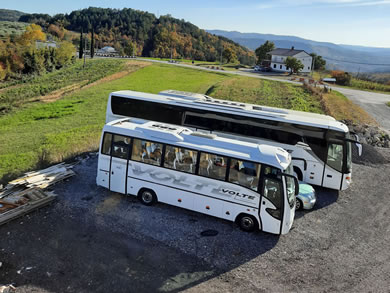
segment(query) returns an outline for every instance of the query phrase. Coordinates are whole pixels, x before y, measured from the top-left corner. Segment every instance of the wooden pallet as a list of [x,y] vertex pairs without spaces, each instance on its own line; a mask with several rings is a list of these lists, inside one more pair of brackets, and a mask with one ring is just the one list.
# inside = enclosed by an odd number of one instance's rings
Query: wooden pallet
[[39,171],[29,172],[22,177],[8,183],[6,187],[0,191],[0,225],[8,222],[16,218],[24,215],[36,209],[46,205],[53,201],[57,196],[51,192],[43,191],[47,188],[76,174],[71,169],[74,164],[69,164],[61,163]]
[[0,225],[4,224],[14,219],[22,216],[36,209],[44,206],[50,203],[58,197],[52,192],[44,192],[43,190],[36,188],[32,188],[20,193],[17,196],[13,195],[13,198],[21,198],[16,203],[10,203],[4,200],[0,201],[0,205],[1,205],[7,209],[0,213]]

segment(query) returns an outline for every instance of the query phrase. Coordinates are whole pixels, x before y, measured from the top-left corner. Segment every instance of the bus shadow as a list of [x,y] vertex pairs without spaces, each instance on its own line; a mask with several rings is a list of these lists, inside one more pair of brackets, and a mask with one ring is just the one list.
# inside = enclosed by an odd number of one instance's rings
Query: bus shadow
[[317,186],[313,187],[315,188],[317,201],[316,202],[312,210],[304,210],[296,211],[295,218],[296,219],[298,219],[302,217],[306,214],[322,209],[329,206],[333,204],[338,201],[339,195],[339,191],[322,187]]

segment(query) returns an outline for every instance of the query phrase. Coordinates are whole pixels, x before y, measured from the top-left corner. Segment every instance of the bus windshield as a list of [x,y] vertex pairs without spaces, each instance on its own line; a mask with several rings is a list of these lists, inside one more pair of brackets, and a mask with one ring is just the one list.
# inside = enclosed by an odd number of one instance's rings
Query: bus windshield
[[[295,181],[293,177],[285,176],[286,180],[287,197],[290,207],[292,207],[295,201]],[[290,175],[294,176],[293,168],[292,164],[290,164],[285,171],[285,173]]]

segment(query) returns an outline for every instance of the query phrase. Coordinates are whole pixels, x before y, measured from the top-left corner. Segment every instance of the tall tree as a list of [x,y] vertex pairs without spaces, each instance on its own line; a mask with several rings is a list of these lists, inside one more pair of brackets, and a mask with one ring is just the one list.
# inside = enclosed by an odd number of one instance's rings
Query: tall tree
[[79,52],[79,59],[82,59],[83,57],[83,29],[81,29],[80,39]]
[[326,62],[322,57],[323,56],[318,55],[314,53],[309,54],[312,56],[313,60],[313,69],[316,70],[325,70]]
[[268,53],[275,49],[275,44],[272,42],[267,40],[265,43],[258,47],[255,51],[255,53],[258,59],[257,62],[257,64],[261,64],[263,61],[267,59],[267,57]]
[[286,59],[285,63],[286,67],[290,68],[290,73],[296,73],[303,69],[304,67],[304,66],[301,61],[293,57],[289,56]]
[[226,61],[228,63],[233,63],[237,61],[237,57],[235,52],[230,48],[226,48],[223,52],[223,57]]
[[95,44],[94,37],[94,28],[92,28],[91,40],[90,55],[92,59],[94,56],[94,48]]

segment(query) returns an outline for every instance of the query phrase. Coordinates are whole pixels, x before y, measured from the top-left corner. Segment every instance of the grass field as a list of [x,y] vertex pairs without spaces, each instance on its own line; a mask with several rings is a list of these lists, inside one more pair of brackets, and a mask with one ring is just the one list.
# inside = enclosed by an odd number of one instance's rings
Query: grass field
[[[132,60],[88,60],[89,66],[97,66],[101,69],[106,68],[106,74],[90,72],[89,84],[79,89],[78,84],[85,81],[86,76],[79,78],[73,77],[79,70],[78,64],[71,70],[65,72],[56,72],[60,76],[67,76],[63,79],[56,79],[52,77],[53,82],[46,76],[36,77],[53,88],[54,93],[59,90],[63,94],[58,96],[49,91],[45,96],[35,99],[23,97],[23,90],[30,97],[36,97],[36,94],[29,94],[32,85],[39,86],[39,81],[35,79],[20,86],[6,88],[1,93],[6,95],[12,104],[12,92],[21,105],[9,112],[0,116],[0,183],[4,183],[23,172],[67,159],[81,153],[97,149],[102,127],[104,125],[107,99],[110,92],[124,89],[156,93],[162,90],[172,89],[202,93],[206,93],[215,97],[279,107],[324,113],[322,103],[319,98],[300,86],[258,79],[234,76],[223,72],[210,72],[161,64]],[[348,105],[342,96],[333,98],[341,105]],[[65,87],[75,88],[69,92],[60,90]],[[103,79],[97,80],[100,76],[105,75]],[[345,112],[334,114],[342,116]],[[45,99],[53,95],[54,99]],[[333,99],[328,103],[336,103]],[[20,90],[15,93],[16,87]]]
[[274,81],[242,77],[234,77],[217,84],[209,90],[208,95],[218,98],[235,100],[237,101],[283,108],[319,113],[323,113],[319,99],[303,89],[302,86]]
[[[74,92],[59,100],[48,103],[28,103],[12,113],[0,116],[0,172],[0,182],[5,182],[25,171],[69,158],[79,153],[97,149],[101,130],[105,120],[105,114],[108,95],[111,91],[128,89],[156,93],[165,89],[174,89],[205,93],[210,86],[228,77],[222,74],[204,72],[183,68],[178,68],[167,65],[153,65],[139,70],[132,74],[127,75],[119,79],[110,80]],[[138,62],[133,60],[134,66],[138,68]]]
[[349,87],[358,89],[365,90],[381,92],[389,93],[390,91],[390,84],[385,84],[369,81],[362,80],[354,78],[352,78],[351,81],[351,83]]
[[3,39],[4,39],[11,35],[18,35],[22,34],[25,30],[26,26],[28,25],[27,23],[19,22],[4,21],[0,21],[0,40]]

